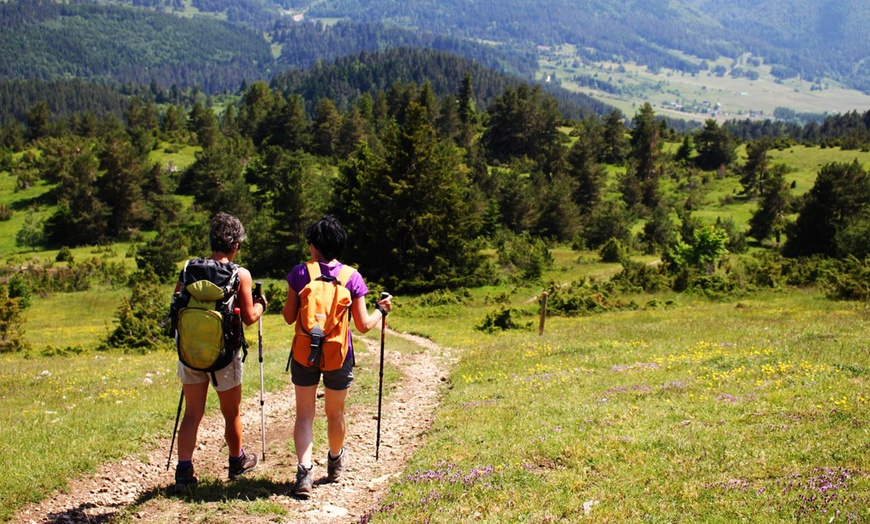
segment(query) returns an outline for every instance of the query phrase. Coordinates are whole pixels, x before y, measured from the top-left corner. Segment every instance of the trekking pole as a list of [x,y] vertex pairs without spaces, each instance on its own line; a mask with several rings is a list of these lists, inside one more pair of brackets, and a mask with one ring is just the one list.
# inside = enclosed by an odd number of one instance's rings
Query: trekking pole
[[[260,396],[261,418],[262,459],[265,463],[265,451],[266,447],[265,426],[264,403],[264,367],[263,348],[262,325],[262,314],[258,320],[258,339],[259,357],[260,379]],[[261,290],[262,282],[256,282],[254,293],[254,296],[258,298],[261,297]]]
[[[377,462],[379,454],[380,435],[381,423],[382,393],[383,381],[384,359],[385,326],[386,314],[382,315],[381,328],[380,360],[379,375],[378,409],[377,422],[376,447],[375,457]],[[390,296],[388,292],[381,292],[380,299],[382,300]]]
[[179,400],[178,409],[172,436],[170,448],[166,468],[168,470],[170,466],[174,444],[175,439],[179,421],[184,397],[184,391],[182,387]]

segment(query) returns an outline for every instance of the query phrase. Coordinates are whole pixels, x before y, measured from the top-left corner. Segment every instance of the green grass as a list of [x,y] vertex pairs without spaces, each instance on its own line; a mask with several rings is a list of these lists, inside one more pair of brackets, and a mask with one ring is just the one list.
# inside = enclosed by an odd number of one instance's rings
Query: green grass
[[810,190],[820,169],[825,165],[833,162],[850,163],[856,160],[863,166],[865,170],[870,169],[870,152],[864,152],[857,150],[842,150],[838,148],[809,148],[802,146],[796,146],[781,151],[777,150],[770,150],[770,156],[773,163],[783,163],[795,170],[785,178],[796,183],[796,187],[792,190],[792,194],[798,196],[803,194]]
[[[817,291],[767,292],[718,303],[677,293],[657,297],[674,301],[671,307],[572,318],[548,317],[544,336],[539,336],[536,297],[544,286],[474,288],[463,306],[421,307],[415,297],[397,296],[391,328],[424,335],[456,350],[459,360],[449,374],[449,385],[426,441],[372,517],[378,522],[445,522],[459,519],[485,522],[579,520],[587,513],[593,521],[822,522],[840,510],[839,521],[870,519],[870,456],[866,452],[866,428],[870,426],[870,357],[863,346],[870,333],[870,316],[864,304],[828,301]],[[40,498],[100,464],[147,449],[171,430],[178,394],[172,352],[137,355],[91,352],[122,291],[98,290],[36,299],[28,314],[28,338],[37,348],[29,355],[4,355],[0,377],[0,441],[9,443],[8,469],[14,473],[0,478],[1,520],[7,520],[25,502]],[[292,332],[277,314],[264,320],[266,388],[271,391],[290,385],[284,366]],[[599,263],[593,252],[579,254],[565,248],[553,250],[555,262],[543,279],[566,283],[587,276],[606,279],[619,265]],[[489,335],[474,329],[487,314],[506,303],[521,312],[520,322],[529,328]],[[350,403],[371,406],[377,401],[377,372],[360,368]],[[231,502],[248,515],[280,519],[284,508],[258,497]],[[84,354],[38,357],[41,345],[61,347],[82,345]],[[405,352],[421,351],[415,345],[393,336],[389,349]],[[837,500],[806,502],[803,498],[820,495],[825,481]],[[384,383],[389,397],[400,370],[387,368]],[[206,517],[212,506],[191,507],[190,518]],[[247,380],[243,394],[256,396],[257,380]],[[324,421],[317,419],[315,439],[325,439]],[[292,442],[286,442],[283,453],[293,455]]]
[[[759,294],[735,303],[714,303],[681,296],[673,309],[614,313],[582,318],[549,318],[544,337],[535,330],[488,335],[473,332],[469,319],[407,319],[407,330],[431,330],[438,342],[466,349],[451,376],[451,387],[425,447],[417,455],[375,515],[377,522],[444,522],[468,519],[481,522],[580,520],[586,502],[592,520],[604,522],[827,521],[839,511],[838,521],[870,519],[870,460],[866,451],[866,429],[870,420],[870,356],[861,348],[870,331],[866,310],[853,304],[828,302],[813,292]],[[484,314],[486,308],[477,303],[475,318]],[[825,494],[836,493],[837,500],[821,500]]]
[[[114,461],[152,448],[159,438],[169,438],[177,406],[179,387],[175,372],[177,358],[174,352],[158,352],[142,355],[93,351],[100,339],[105,336],[121,297],[127,290],[94,290],[84,292],[53,295],[47,298],[36,297],[27,311],[27,338],[33,348],[28,354],[0,354],[0,396],[4,409],[0,411],[0,440],[9,451],[3,461],[9,471],[0,478],[0,497],[5,503],[0,510],[0,522],[8,521],[23,504],[39,500],[56,490],[66,488],[68,480],[93,471],[101,463]],[[266,315],[263,322],[265,388],[267,392],[291,387],[289,374],[284,369],[293,333],[280,315]],[[376,369],[360,367],[356,374],[354,393],[349,399],[349,405],[377,403],[378,374]],[[247,378],[243,385],[243,396],[248,399],[258,394],[256,330],[256,325],[246,328],[250,342]],[[386,365],[384,396],[390,396],[399,380],[399,369]],[[274,504],[254,499],[246,510],[251,514],[274,513]],[[391,351],[420,351],[414,344],[397,339],[391,341]],[[326,440],[325,421],[317,419],[314,436],[322,443]],[[218,408],[215,394],[209,394],[208,412],[216,412]],[[361,358],[368,352],[360,338],[356,348]],[[214,482],[218,489],[224,489],[222,481],[202,477],[204,483]],[[292,439],[286,443],[286,455],[293,455]],[[42,356],[43,351],[50,348],[53,356]]]
[[6,501],[0,510],[0,520],[10,519],[16,508],[26,502],[39,500],[52,490],[63,489],[69,479],[94,469],[101,462],[114,460],[138,452],[141,446],[153,441],[153,437],[170,427],[174,413],[171,397],[177,386],[171,353],[159,353],[143,356],[89,353],[67,357],[37,358],[24,359],[18,356],[3,355],[0,370],[0,394],[4,407],[0,416],[0,440],[10,452],[5,453],[6,472],[0,480],[0,499]]
[[150,152],[148,156],[149,162],[161,164],[165,169],[171,165],[175,166],[180,171],[185,169],[194,163],[196,159],[196,153],[203,149],[199,146],[186,145],[182,146],[176,146],[166,143],[161,143],[161,147]]

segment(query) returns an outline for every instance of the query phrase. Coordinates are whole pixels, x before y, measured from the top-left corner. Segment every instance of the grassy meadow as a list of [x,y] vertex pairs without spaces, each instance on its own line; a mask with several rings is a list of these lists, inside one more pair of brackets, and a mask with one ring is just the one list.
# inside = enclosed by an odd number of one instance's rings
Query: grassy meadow
[[722,303],[673,295],[674,306],[577,318],[548,318],[543,336],[538,334],[536,317],[529,316],[530,328],[491,336],[474,331],[469,323],[486,312],[479,298],[473,309],[463,308],[437,319],[416,311],[396,316],[397,327],[430,336],[440,343],[464,350],[428,441],[373,515],[375,522],[450,522],[456,519],[484,522],[549,522],[587,519],[603,522],[862,522],[870,519],[870,458],[867,436],[870,413],[870,355],[866,343],[870,330],[870,312],[864,304],[827,301],[817,291],[768,292]]
[[[620,270],[620,265],[601,263],[597,254],[554,247],[554,264],[539,283],[481,288],[440,303],[429,296],[399,296],[390,322],[394,329],[429,337],[458,356],[425,444],[366,519],[377,522],[543,522],[587,520],[601,522],[870,522],[870,350],[870,310],[865,303],[829,301],[819,289],[766,291],[717,300],[672,293],[632,297],[642,307],[581,317],[548,317],[543,335],[538,333],[538,296],[549,280],[565,284],[585,276],[605,280]],[[0,478],[0,521],[8,521],[23,504],[45,497],[105,462],[140,453],[171,434],[179,394],[172,351],[140,355],[94,349],[108,332],[126,289],[102,286],[82,292],[35,296],[25,313],[28,353],[0,354],[0,436],[7,473]],[[13,243],[25,211],[48,189],[40,186],[16,193],[10,175],[0,172],[0,202],[16,210],[11,221],[0,222],[0,254],[7,264],[23,264],[33,257],[53,260],[56,252],[31,252]],[[870,166],[870,153],[799,147],[772,152],[775,161],[791,165],[798,194],[809,190],[818,168],[829,161],[858,161]],[[725,198],[740,187],[735,177],[709,178],[696,215],[711,223],[720,215],[744,226],[757,203]],[[289,386],[284,368],[291,332],[278,314],[264,319],[267,392]],[[490,334],[474,329],[487,315],[507,305],[514,309],[521,328]],[[72,250],[77,261],[99,256],[134,266],[129,244]],[[359,373],[350,403],[376,403],[377,373]],[[282,520],[282,507],[256,499],[231,501],[264,520]],[[185,167],[193,158],[193,151],[164,149],[153,160]],[[244,396],[257,395],[256,370],[249,367]],[[391,350],[417,351],[411,343],[390,338]],[[401,370],[388,368],[385,379],[385,393]],[[315,429],[323,440],[322,420]],[[218,407],[212,394],[209,410]],[[635,257],[645,263],[656,257]]]
[[[791,109],[799,113],[845,113],[855,110],[863,112],[870,106],[870,96],[856,90],[846,88],[831,81],[824,81],[822,90],[814,90],[812,83],[796,78],[778,81],[770,74],[771,66],[764,64],[753,66],[750,62],[751,55],[740,56],[736,65],[730,57],[708,62],[709,69],[692,74],[665,68],[655,72],[634,63],[594,62],[583,57],[574,46],[563,45],[553,48],[539,64],[538,80],[556,79],[563,88],[588,94],[623,111],[626,115],[633,115],[640,104],[649,101],[659,114],[672,118],[702,121],[715,112],[717,119],[772,118],[774,110],[779,107]],[[575,76],[592,77],[600,81],[605,81],[622,90],[620,94],[608,93],[580,85],[574,80]],[[746,71],[753,71],[759,75],[754,81],[746,77],[732,78],[729,73],[719,77],[711,71],[719,65],[729,72],[734,65]],[[701,59],[685,56],[688,61],[700,63]]]

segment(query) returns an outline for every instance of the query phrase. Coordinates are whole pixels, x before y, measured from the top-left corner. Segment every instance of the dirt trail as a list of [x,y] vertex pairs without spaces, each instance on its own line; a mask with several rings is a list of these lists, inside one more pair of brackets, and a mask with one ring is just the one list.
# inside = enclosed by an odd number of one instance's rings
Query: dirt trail
[[[295,457],[291,455],[294,396],[291,386],[265,397],[267,449],[266,461],[244,478],[231,484],[237,491],[236,500],[266,500],[284,508],[283,522],[354,523],[377,506],[392,478],[401,473],[411,455],[421,443],[423,433],[430,427],[440,396],[439,384],[445,380],[450,353],[425,339],[388,330],[388,336],[400,336],[416,343],[424,349],[415,355],[404,355],[386,348],[385,360],[402,370],[402,381],[383,404],[379,461],[374,460],[377,405],[355,405],[348,409],[347,449],[352,460],[350,470],[340,483],[324,483],[326,468],[322,457],[315,457],[316,482],[312,497],[305,502],[291,495],[295,472]],[[55,493],[42,502],[22,508],[12,523],[95,523],[119,521],[164,522],[203,521],[236,522],[275,522],[275,512],[259,516],[250,514],[246,504],[233,504],[213,494],[222,490],[208,490],[205,482],[189,500],[168,495],[173,483],[174,461],[169,471],[165,470],[169,441],[166,437],[154,448],[116,463],[103,465],[93,476],[70,481],[69,491]],[[198,476],[215,478],[225,483],[227,463],[223,437],[223,422],[218,412],[206,418],[200,428],[197,450],[194,457]],[[260,452],[260,416],[259,395],[244,399],[242,410],[248,452]],[[379,343],[359,338],[367,344],[367,351],[357,351],[357,364],[371,370],[378,370]],[[247,380],[258,377],[257,366],[249,364]],[[315,450],[325,449],[325,443],[316,442]],[[322,413],[322,399],[318,404],[319,417]]]

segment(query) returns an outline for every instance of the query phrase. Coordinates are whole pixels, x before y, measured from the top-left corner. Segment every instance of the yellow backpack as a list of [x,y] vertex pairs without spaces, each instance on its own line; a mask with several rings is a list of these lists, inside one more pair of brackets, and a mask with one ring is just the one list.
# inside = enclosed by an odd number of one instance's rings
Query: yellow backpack
[[352,296],[346,285],[356,269],[346,265],[342,267],[337,277],[322,275],[319,262],[313,261],[306,264],[311,281],[299,292],[299,307],[291,353],[291,357],[301,364],[310,367],[318,367],[325,372],[340,369],[344,363],[349,347],[349,324]]
[[239,310],[235,303],[239,285],[238,266],[234,264],[222,264],[210,259],[199,258],[187,261],[181,274],[182,288],[173,298],[171,313],[179,360],[187,367],[211,373],[213,382],[217,385],[214,373],[229,364],[240,349],[247,355],[247,344],[245,340]]

